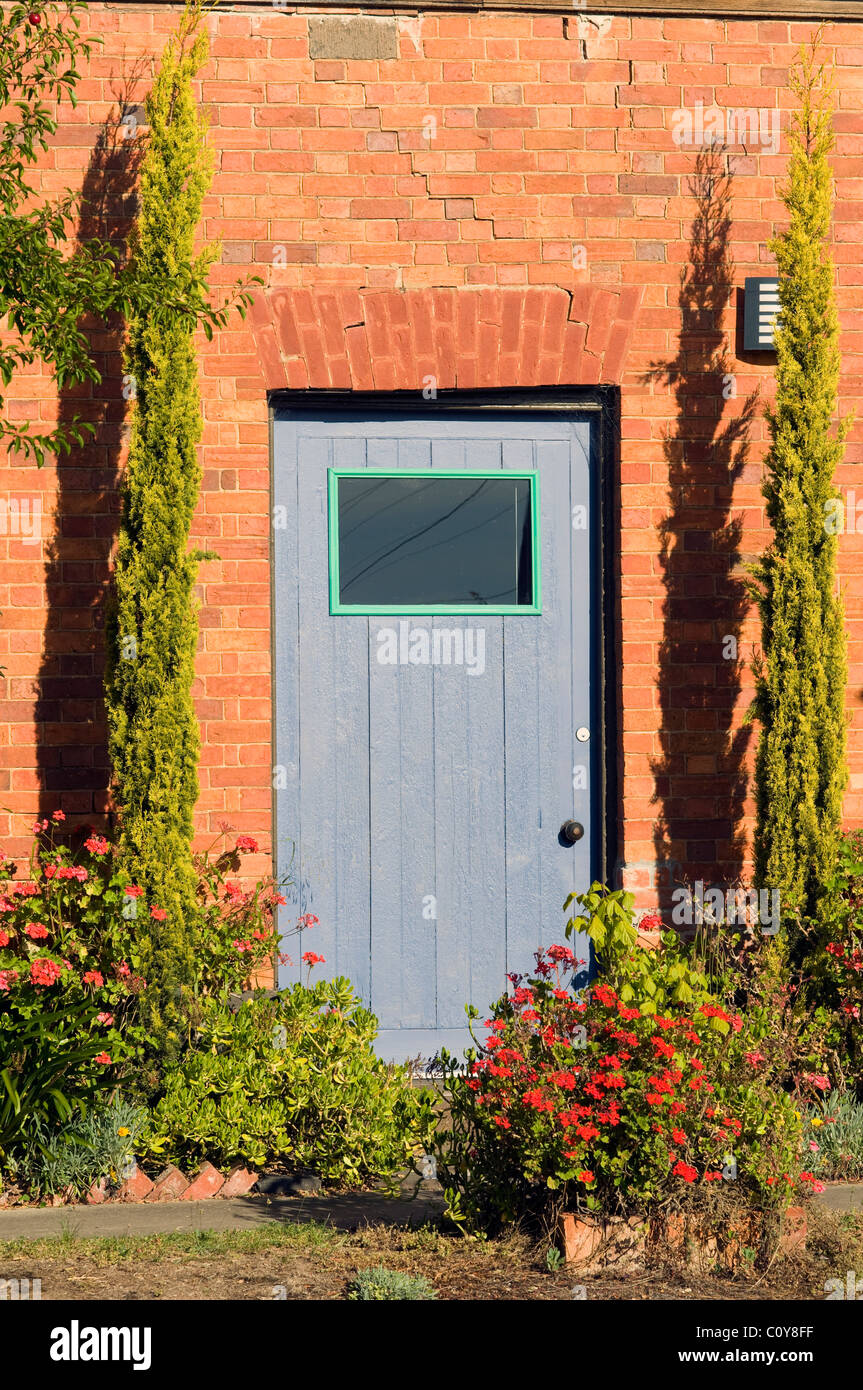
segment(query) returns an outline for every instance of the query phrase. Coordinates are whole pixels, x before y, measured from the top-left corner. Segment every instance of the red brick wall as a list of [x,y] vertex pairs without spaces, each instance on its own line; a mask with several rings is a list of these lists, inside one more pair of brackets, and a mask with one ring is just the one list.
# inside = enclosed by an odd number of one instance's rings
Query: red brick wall
[[[359,384],[345,347],[354,325],[384,314],[368,371],[372,385],[416,387],[412,339],[387,352],[409,321],[442,289],[477,331],[533,304],[544,356],[521,352],[526,382],[617,380],[621,383],[621,854],[628,862],[670,857],[712,876],[734,878],[745,862],[752,735],[741,727],[755,624],[742,592],[743,569],[765,542],[759,463],[766,429],[749,396],[771,385],[770,358],[738,356],[738,291],[746,275],[772,273],[766,242],[783,217],[777,191],[787,148],[731,147],[727,224],[719,207],[726,182],[714,172],[712,204],[694,150],[674,143],[671,116],[681,106],[758,107],[788,110],[787,69],[811,24],[623,17],[595,23],[581,16],[443,13],[399,17],[397,60],[310,61],[307,12],[241,5],[209,19],[213,51],[200,88],[210,112],[216,171],[204,232],[223,241],[222,285],[247,269],[264,275],[268,288],[252,323],[236,321],[201,351],[204,489],[194,534],[222,557],[201,567],[201,643],[196,694],[202,729],[200,834],[215,833],[221,820],[265,838],[269,823],[271,750],[267,384]],[[100,689],[102,613],[116,519],[115,481],[125,447],[118,342],[97,340],[109,383],[83,406],[101,423],[97,443],[55,470],[10,463],[1,495],[59,500],[57,523],[45,521],[41,545],[0,535],[0,660],[7,670],[0,739],[0,826],[6,844],[21,851],[31,817],[61,804],[71,818],[92,819],[105,808],[107,777]],[[45,194],[86,180],[91,197],[105,189],[117,217],[131,151],[93,155],[125,77],[136,76],[126,99],[140,101],[177,8],[93,4],[89,22],[105,38],[41,168]],[[863,280],[859,250],[863,187],[863,24],[834,24],[825,32],[838,61],[835,254],[843,335],[843,409],[861,404]],[[850,645],[850,823],[863,813],[861,549],[857,533],[842,537],[841,560]],[[51,419],[58,406],[51,381],[35,373],[18,382],[10,406],[16,417]],[[605,333],[607,305],[639,303],[614,353],[592,353],[584,335]],[[431,334],[430,369],[471,385],[458,336],[445,354]],[[853,488],[862,434],[856,427],[839,483]],[[739,641],[739,664],[722,656],[729,636]],[[313,324],[321,304],[330,306],[321,334]]]

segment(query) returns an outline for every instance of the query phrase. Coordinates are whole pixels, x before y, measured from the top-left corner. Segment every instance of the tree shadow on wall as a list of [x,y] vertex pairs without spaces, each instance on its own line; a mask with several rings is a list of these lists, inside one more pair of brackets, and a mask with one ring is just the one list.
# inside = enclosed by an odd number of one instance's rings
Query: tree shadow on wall
[[731,514],[734,485],[745,463],[750,429],[758,401],[757,392],[745,399],[729,417],[727,401],[735,399],[734,366],[720,322],[734,293],[734,269],[729,247],[732,174],[725,151],[716,147],[700,152],[689,187],[695,203],[689,259],[681,276],[681,327],[675,359],[652,364],[649,379],[669,385],[676,404],[676,419],[664,438],[670,512],[659,527],[660,563],[666,592],[658,667],[661,754],[651,760],[657,816],[654,828],[655,859],[664,899],[676,878],[732,883],[740,878],[746,853],[742,820],[747,787],[746,759],[752,728],[735,726],[734,713],[740,694],[744,663],[740,650],[740,634],[749,606],[740,553],[742,522]]
[[[68,423],[76,416],[92,422],[97,430],[82,446],[56,459],[57,491],[51,536],[45,552],[46,616],[36,707],[40,816],[49,816],[59,806],[74,824],[103,823],[109,807],[110,773],[103,688],[105,607],[110,589],[110,563],[120,515],[118,487],[125,446],[122,352],[125,325],[119,317],[111,322],[92,322],[84,326],[102,383],[89,383],[60,392],[59,419]],[[136,69],[125,84],[116,113],[103,125],[83,179],[77,239],[98,237],[124,251],[137,209],[137,186],[144,146],[137,123],[142,109],[134,105],[132,94],[141,72]]]

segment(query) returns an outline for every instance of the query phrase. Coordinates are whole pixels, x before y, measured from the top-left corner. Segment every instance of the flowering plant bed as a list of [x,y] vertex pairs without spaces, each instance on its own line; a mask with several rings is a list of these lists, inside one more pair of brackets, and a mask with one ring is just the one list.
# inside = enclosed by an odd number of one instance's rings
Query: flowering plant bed
[[0,1160],[37,1133],[44,1124],[67,1119],[75,1106],[82,1105],[105,1089],[128,1062],[141,1054],[144,1038],[136,1019],[136,997],[146,984],[132,962],[129,923],[136,915],[140,891],[115,865],[107,839],[91,833],[77,855],[53,840],[65,817],[58,811],[38,824],[27,877],[18,881],[13,864],[4,860],[0,866],[7,884],[0,894],[0,1067],[4,1084],[0,1112]]
[[756,1010],[745,1019],[709,991],[707,979],[691,964],[675,934],[664,933],[661,951],[644,951],[636,946],[630,895],[606,892],[597,886],[579,900],[587,915],[569,922],[567,931],[586,930],[600,955],[603,976],[587,990],[573,992],[569,978],[580,965],[569,946],[557,945],[539,953],[532,978],[511,977],[512,989],[495,1004],[466,1076],[448,1059],[452,1129],[438,1138],[439,1168],[454,1219],[469,1225],[491,1226],[531,1215],[552,1218],[562,1210],[610,1216],[649,1212],[671,1201],[693,1207],[712,1206],[711,1188],[733,1189],[735,1202],[782,1210],[796,1190],[807,1192],[820,1184],[800,1161],[802,1119],[794,1096],[776,1082],[768,1017]]
[[[104,1174],[123,1166],[112,1154],[118,1137],[109,1128],[97,1140],[96,1131],[121,1093],[131,1102],[158,1089],[161,1063],[140,1005],[148,987],[141,964],[149,924],[163,922],[169,914],[160,903],[148,901],[110,840],[96,831],[74,833],[63,843],[65,815],[59,810],[36,824],[27,871],[21,876],[14,861],[0,860],[0,981],[0,1178],[42,1195],[71,1184],[76,1192],[85,1193],[101,1156]],[[189,1032],[194,1029],[209,997],[225,998],[273,962],[275,944],[274,907],[285,900],[269,877],[248,890],[235,880],[243,857],[259,850],[252,836],[239,836],[233,845],[196,855],[196,908],[184,925],[193,946],[199,969],[187,1008]],[[317,919],[307,913],[295,927],[298,934],[315,925]]]

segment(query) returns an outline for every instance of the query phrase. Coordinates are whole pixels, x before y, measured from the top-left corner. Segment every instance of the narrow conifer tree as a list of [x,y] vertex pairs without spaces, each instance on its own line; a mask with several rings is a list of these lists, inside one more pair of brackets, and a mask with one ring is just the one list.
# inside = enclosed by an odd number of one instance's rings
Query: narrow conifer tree
[[[123,482],[123,509],[116,562],[115,604],[109,628],[106,688],[110,748],[121,820],[121,850],[149,908],[136,925],[138,965],[149,983],[143,999],[151,1029],[168,1055],[176,1051],[192,983],[195,882],[192,860],[193,813],[198,793],[199,732],[192,697],[198,625],[193,593],[200,554],[189,550],[190,528],[202,478],[196,451],[202,428],[194,337],[196,316],[167,306],[159,314],[143,304],[130,315],[126,369],[134,389],[129,458]],[[150,138],[142,166],[139,211],[132,249],[140,277],[194,292],[204,286],[213,250],[195,251],[195,236],[213,167],[206,143],[206,124],[195,103],[192,80],[206,59],[208,46],[198,4],[190,4],[167,45],[146,107]]]
[[778,266],[781,323],[776,332],[777,390],[768,418],[771,440],[763,489],[774,538],[755,570],[762,633],[753,712],[762,724],[755,770],[756,805],[755,870],[758,885],[780,890],[782,906],[818,916],[836,852],[846,775],[845,748],[846,645],[836,566],[839,503],[832,479],[843,454],[848,422],[836,423],[840,358],[833,261],[825,245],[831,222],[832,85],[817,62],[817,43],[791,77],[799,107],[792,117],[788,181],[782,195],[789,218],[787,229],[770,244]]

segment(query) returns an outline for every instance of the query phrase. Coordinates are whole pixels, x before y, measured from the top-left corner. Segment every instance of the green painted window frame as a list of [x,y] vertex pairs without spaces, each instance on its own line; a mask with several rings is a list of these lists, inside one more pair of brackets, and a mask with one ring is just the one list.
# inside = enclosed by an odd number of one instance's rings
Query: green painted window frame
[[[539,523],[539,476],[537,470],[529,469],[455,469],[451,470],[374,468],[368,469],[330,468],[328,474],[329,597],[331,615],[361,615],[518,616],[538,615],[542,613]],[[338,485],[341,478],[364,477],[430,477],[442,478],[500,478],[527,479],[530,485],[531,529],[531,550],[533,601],[531,605],[493,604],[486,605],[468,604],[442,604],[392,605],[344,604],[340,600],[338,513]]]

